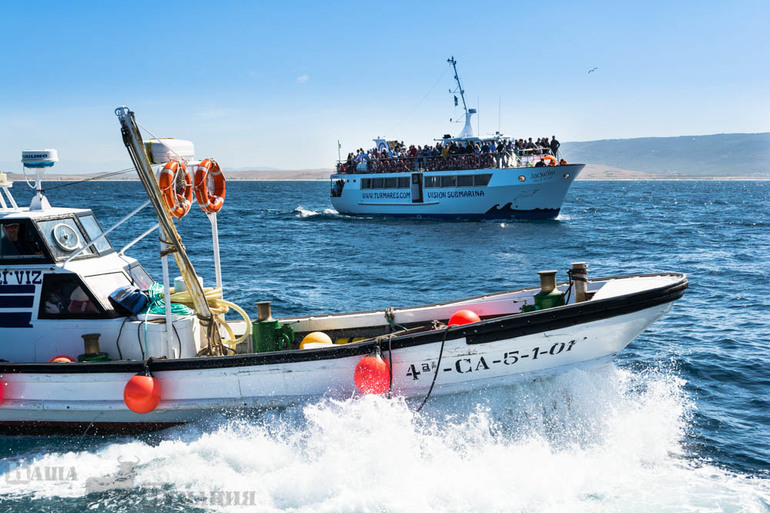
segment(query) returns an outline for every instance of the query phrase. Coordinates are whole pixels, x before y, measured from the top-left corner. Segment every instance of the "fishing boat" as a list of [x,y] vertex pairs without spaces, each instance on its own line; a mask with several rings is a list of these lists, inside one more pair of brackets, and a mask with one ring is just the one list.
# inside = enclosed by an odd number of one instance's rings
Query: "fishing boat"
[[330,175],[332,205],[341,214],[371,216],[399,216],[429,218],[472,219],[551,219],[557,217],[570,187],[585,165],[567,162],[558,152],[558,146],[538,145],[531,140],[519,142],[498,132],[486,137],[474,135],[471,119],[476,109],[468,108],[454,57],[447,60],[452,67],[457,87],[453,92],[456,106],[461,98],[465,116],[465,126],[456,138],[448,134],[428,145],[406,147],[402,143],[379,138],[374,139],[375,147],[367,152],[350,153],[346,161],[338,160],[335,174]]
[[[256,319],[222,298],[216,215],[224,203],[226,183],[214,159],[194,160],[192,146],[172,140],[143,141],[131,110],[117,109],[124,141],[149,200],[105,231],[89,209],[51,206],[42,189],[45,170],[58,159],[54,150],[23,152],[24,165],[36,170],[36,194],[29,207],[19,207],[11,193],[12,183],[0,176],[0,232],[0,434],[144,432],[190,422],[219,411],[238,412],[323,397],[346,398],[373,393],[401,396],[424,402],[431,396],[509,384],[514,380],[607,362],[671,307],[689,285],[685,275],[676,273],[641,274],[589,280],[585,263],[573,263],[566,281],[557,284],[556,271],[541,271],[539,286],[426,305],[337,314],[273,318],[269,302],[258,303]],[[204,289],[175,227],[196,201],[211,220],[217,279],[216,287]],[[158,223],[118,252],[106,236],[147,204],[154,209]],[[139,261],[126,255],[125,250],[150,233],[161,235],[162,284],[155,284]],[[181,277],[171,280],[169,258],[174,259]]]

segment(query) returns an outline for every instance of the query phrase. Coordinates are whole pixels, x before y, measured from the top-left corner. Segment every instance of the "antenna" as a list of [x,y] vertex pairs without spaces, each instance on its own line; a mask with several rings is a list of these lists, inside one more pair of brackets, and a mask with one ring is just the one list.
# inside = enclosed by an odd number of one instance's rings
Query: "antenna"
[[50,208],[50,204],[43,194],[42,181],[45,174],[46,168],[52,167],[55,163],[59,161],[57,150],[53,149],[44,149],[42,150],[26,150],[22,151],[22,163],[24,168],[34,169],[36,177],[36,194],[33,198],[30,204],[30,210],[42,210]]
[[454,73],[454,78],[457,83],[457,90],[450,90],[450,94],[451,93],[459,92],[462,100],[464,110],[467,115],[468,110],[464,94],[464,90],[461,83],[457,70],[456,65],[456,61],[452,55],[447,61],[452,65]]
[[[464,90],[459,77],[456,66],[456,61],[452,55],[447,61],[452,65],[454,72],[454,78],[457,83],[457,89],[453,91],[451,89],[449,93],[454,93],[459,92],[461,97],[465,114],[465,125],[458,138],[473,138],[473,132],[471,124],[471,116],[477,112],[477,110],[468,108],[464,94]],[[455,95],[455,104],[457,104],[457,99]]]

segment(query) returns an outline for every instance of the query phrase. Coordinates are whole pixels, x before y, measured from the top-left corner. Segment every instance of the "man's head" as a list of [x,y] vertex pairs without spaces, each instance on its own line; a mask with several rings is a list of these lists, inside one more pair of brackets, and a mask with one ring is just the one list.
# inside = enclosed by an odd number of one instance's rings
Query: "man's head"
[[3,225],[3,229],[6,235],[10,240],[14,241],[18,240],[20,225],[19,223],[8,223]]

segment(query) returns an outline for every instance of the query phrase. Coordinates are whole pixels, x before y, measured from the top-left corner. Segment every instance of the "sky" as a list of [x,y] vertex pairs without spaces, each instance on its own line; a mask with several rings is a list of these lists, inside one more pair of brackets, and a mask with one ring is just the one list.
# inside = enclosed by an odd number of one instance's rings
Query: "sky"
[[111,172],[130,166],[113,109],[126,104],[150,136],[173,137],[194,141],[198,158],[214,157],[225,169],[330,169],[340,154],[371,146],[377,136],[421,145],[461,130],[462,111],[454,107],[451,91],[455,86],[447,59],[454,55],[470,107],[480,110],[473,128],[483,135],[499,131],[514,137],[556,136],[562,142],[620,138],[770,132],[770,2],[766,0],[633,2],[521,1],[281,1],[23,1],[0,0],[0,171],[21,172],[20,153],[23,149],[56,148],[60,159],[56,173]]

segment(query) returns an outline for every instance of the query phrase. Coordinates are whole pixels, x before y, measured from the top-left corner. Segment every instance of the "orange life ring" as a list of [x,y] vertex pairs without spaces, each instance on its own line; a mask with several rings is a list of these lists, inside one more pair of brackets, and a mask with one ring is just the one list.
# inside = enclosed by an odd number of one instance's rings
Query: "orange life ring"
[[555,166],[557,163],[557,159],[551,155],[547,155],[542,158],[546,161],[546,165],[551,166]]
[[[225,199],[226,191],[225,179],[220,167],[216,161],[212,159],[204,159],[198,166],[195,173],[195,182],[194,189],[196,198],[198,203],[203,210],[208,213],[214,213],[219,211],[222,207]],[[213,185],[213,193],[208,192],[210,185]]]
[[[159,180],[159,184],[164,202],[171,216],[178,218],[184,217],[189,211],[192,204],[192,198],[193,192],[191,176],[185,165],[177,161],[172,161],[165,164],[160,173]],[[184,185],[180,187],[177,181],[177,173],[181,170],[184,176]]]

